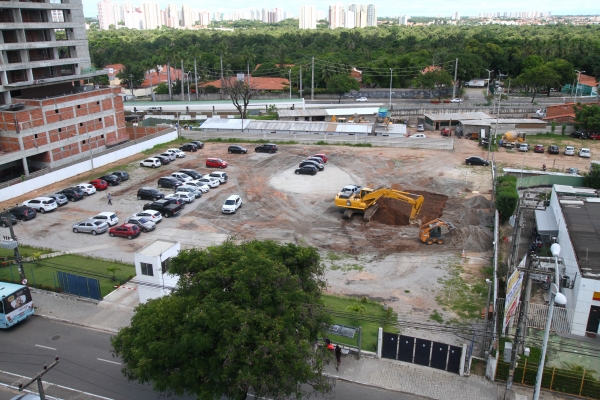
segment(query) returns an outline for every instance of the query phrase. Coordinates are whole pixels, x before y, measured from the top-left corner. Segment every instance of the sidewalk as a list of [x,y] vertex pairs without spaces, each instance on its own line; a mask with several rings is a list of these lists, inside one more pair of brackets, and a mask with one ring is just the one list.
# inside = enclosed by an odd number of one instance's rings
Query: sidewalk
[[[504,398],[504,383],[491,382],[480,376],[461,377],[456,374],[418,365],[393,360],[364,357],[359,360],[351,354],[343,357],[339,371],[335,371],[335,363],[325,366],[325,373],[331,377],[368,386],[372,386],[438,400],[496,400]],[[135,305],[127,289],[118,289],[100,303],[92,300],[73,298],[72,296],[37,290],[34,291],[34,303],[36,307],[36,315],[78,325],[115,333],[121,328],[129,325]],[[513,400],[526,400],[532,398],[533,388],[514,385],[513,389],[517,396]],[[574,399],[573,397],[542,391],[539,400],[559,400]]]

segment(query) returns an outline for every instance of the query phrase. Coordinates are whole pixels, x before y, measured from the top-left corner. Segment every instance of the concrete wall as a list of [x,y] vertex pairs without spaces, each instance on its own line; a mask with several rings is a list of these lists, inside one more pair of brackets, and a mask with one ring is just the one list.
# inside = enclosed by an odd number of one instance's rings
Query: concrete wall
[[[89,159],[87,159],[75,164],[7,187],[0,190],[0,201],[5,201],[25,194],[31,191],[39,189],[43,187],[72,177],[85,172],[92,170],[92,166]],[[155,145],[171,141],[177,139],[177,130],[173,131],[161,136],[99,156],[93,159],[93,166],[95,169],[118,161],[147,149],[151,148]]]
[[[392,89],[391,94],[392,99],[438,99],[438,96],[450,96],[454,93],[452,87],[432,91],[419,89]],[[343,96],[353,98],[364,97],[376,99],[389,99],[390,95],[389,89],[363,89],[356,91],[352,91],[348,94]]]
[[[178,256],[180,249],[180,243],[178,242],[157,256],[150,256],[136,252],[134,256],[134,261],[136,272],[136,280],[138,283],[138,290],[140,303],[146,303],[148,300],[162,297],[171,293],[172,289],[176,287],[178,282],[178,277],[167,273],[163,274],[161,265],[163,261]],[[143,275],[141,269],[141,263],[153,264],[153,276]]]

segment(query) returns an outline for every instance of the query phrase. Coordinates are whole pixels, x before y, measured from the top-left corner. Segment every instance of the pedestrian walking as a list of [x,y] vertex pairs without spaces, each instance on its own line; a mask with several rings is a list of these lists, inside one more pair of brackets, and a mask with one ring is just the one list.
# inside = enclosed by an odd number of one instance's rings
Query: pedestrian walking
[[342,352],[341,351],[341,347],[338,345],[337,344],[335,348],[336,366],[336,371],[338,371],[341,363],[341,356]]
[[112,205],[112,198],[110,193],[107,193],[107,195],[108,205]]
[[542,169],[545,173],[546,170],[546,165],[544,162]]

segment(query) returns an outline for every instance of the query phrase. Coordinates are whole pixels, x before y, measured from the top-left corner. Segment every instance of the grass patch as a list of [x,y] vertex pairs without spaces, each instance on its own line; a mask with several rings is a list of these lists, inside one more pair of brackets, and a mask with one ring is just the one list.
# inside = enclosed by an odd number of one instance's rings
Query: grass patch
[[430,319],[439,323],[443,323],[443,317],[439,314],[437,310],[434,310],[432,314],[430,315]]
[[[22,258],[35,257],[33,256],[52,253],[53,251],[52,249],[35,247],[24,245],[18,245],[19,251]],[[7,261],[14,260],[14,250],[10,249],[0,249],[0,261]]]
[[[25,274],[31,286],[45,289],[58,291],[56,273],[58,271],[71,273],[99,279],[101,294],[105,296],[114,290],[113,286],[127,281],[136,274],[134,265],[77,255],[64,255],[56,257],[23,264]],[[0,281],[15,282],[20,282],[19,275],[16,265],[13,265],[0,268]],[[108,268],[115,268],[114,281],[112,272],[107,271]]]
[[437,280],[443,285],[443,290],[436,296],[436,300],[439,305],[453,311],[461,320],[479,319],[481,311],[484,308],[487,294],[487,285],[484,279],[488,277],[492,267],[485,267],[479,270],[476,274],[465,272],[461,265],[451,265],[449,266],[448,277]]
[[[365,298],[359,298],[342,297],[327,295],[323,295],[322,299],[327,311],[331,315],[332,323],[352,327],[362,327],[362,344],[361,349],[369,351],[376,351],[378,330],[379,327],[383,327],[385,332],[398,333],[397,320],[397,315],[390,306],[386,312],[381,303],[371,301]],[[326,334],[333,343],[341,343],[354,346],[357,346],[357,334],[353,339],[332,334]],[[356,309],[358,311],[350,311]]]
[[146,154],[144,155],[149,155],[162,152],[165,149],[167,149],[171,147],[175,147],[179,148],[180,145],[184,144],[189,142],[189,139],[185,138],[178,138],[174,140],[169,142],[158,144],[154,146],[153,147],[142,151],[141,153]]
[[326,257],[328,261],[339,261],[344,259],[345,258],[343,254],[339,253],[331,252],[329,252]]

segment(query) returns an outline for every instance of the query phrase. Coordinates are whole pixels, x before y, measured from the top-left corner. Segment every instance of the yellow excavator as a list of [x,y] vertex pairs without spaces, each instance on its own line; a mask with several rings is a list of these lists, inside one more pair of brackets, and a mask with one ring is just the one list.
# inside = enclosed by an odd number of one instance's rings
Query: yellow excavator
[[377,210],[378,206],[377,202],[381,197],[392,198],[408,203],[412,205],[410,216],[411,222],[419,214],[424,200],[424,196],[387,188],[374,189],[361,187],[353,185],[349,185],[344,188],[336,196],[335,201],[335,205],[344,209],[343,218],[347,219],[351,218],[354,213],[363,213],[363,220],[368,223]]
[[434,243],[440,244],[444,243],[441,233],[441,227],[443,226],[447,228],[451,234],[456,228],[452,223],[444,221],[440,219],[435,219],[433,220],[421,225],[419,233],[419,239],[424,243],[430,245]]

